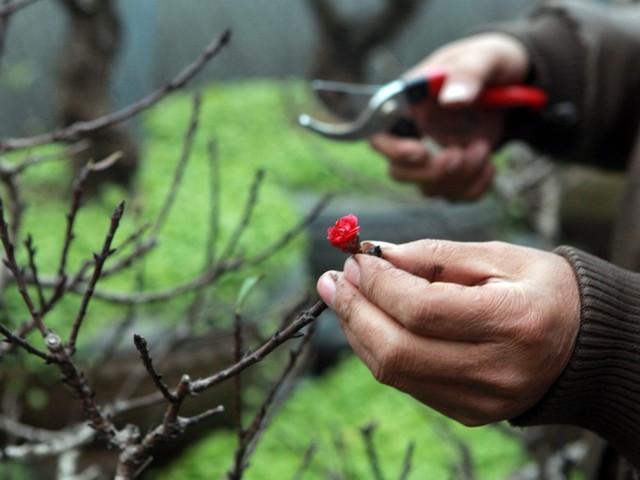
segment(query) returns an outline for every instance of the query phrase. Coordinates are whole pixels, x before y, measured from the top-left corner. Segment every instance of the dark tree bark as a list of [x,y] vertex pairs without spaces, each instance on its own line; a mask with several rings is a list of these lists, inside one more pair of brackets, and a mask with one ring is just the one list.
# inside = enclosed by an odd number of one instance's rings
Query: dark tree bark
[[[69,125],[75,122],[94,119],[108,113],[111,109],[109,104],[110,78],[113,64],[119,50],[121,37],[121,27],[114,0],[59,0],[67,13],[69,22],[67,39],[58,59],[57,76],[59,118],[63,125]],[[109,169],[90,176],[88,187],[89,191],[95,191],[98,186],[106,182],[113,182],[127,186],[131,185],[138,163],[138,149],[135,141],[122,125],[115,125],[99,130],[88,135],[89,147],[73,157],[74,170],[77,171],[89,161],[99,161],[119,150],[122,154],[120,160]]]
[[[383,7],[375,12],[366,12],[356,18],[346,18],[340,15],[336,7],[337,1],[331,0],[309,0],[308,4],[317,20],[319,35],[310,70],[311,77],[315,78],[349,82],[365,82],[366,69],[370,54],[377,47],[390,40],[401,31],[417,10],[427,0],[386,0]],[[330,105],[335,112],[346,117],[352,117],[357,112],[344,96],[322,92],[321,100]]]

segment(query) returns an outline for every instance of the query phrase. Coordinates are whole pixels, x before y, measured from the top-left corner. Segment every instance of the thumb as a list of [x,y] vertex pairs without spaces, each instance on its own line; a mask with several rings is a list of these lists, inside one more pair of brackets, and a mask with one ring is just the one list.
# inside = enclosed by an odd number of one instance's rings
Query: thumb
[[441,105],[445,106],[464,105],[468,105],[474,102],[481,90],[483,85],[482,79],[474,75],[455,75],[451,74],[446,80],[438,96],[438,100]]

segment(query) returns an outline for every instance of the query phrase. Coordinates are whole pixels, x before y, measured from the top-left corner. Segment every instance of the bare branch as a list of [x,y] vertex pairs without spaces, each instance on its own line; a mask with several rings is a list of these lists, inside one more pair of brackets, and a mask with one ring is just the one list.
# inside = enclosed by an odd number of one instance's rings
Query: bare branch
[[167,386],[162,379],[162,375],[155,370],[153,363],[147,348],[147,342],[145,338],[136,334],[134,337],[134,343],[139,353],[143,363],[146,369],[154,383],[157,389],[161,392],[163,396],[168,402],[172,403],[176,401],[176,396],[172,394]]
[[[88,425],[84,424],[71,427],[62,431],[51,432],[47,431],[39,431],[37,435],[39,437],[36,443],[30,442],[19,445],[14,445],[6,446],[3,451],[0,451],[0,459],[4,457],[12,459],[23,460],[34,458],[52,456],[60,454],[71,449],[77,448],[88,443],[94,439],[96,431]],[[21,425],[20,429],[29,428]],[[1,428],[7,427],[6,422]],[[49,439],[44,437],[51,435]]]
[[33,278],[32,283],[35,285],[39,303],[39,308],[41,312],[44,311],[45,305],[45,300],[43,291],[42,286],[39,281],[37,264],[35,263],[36,249],[33,244],[33,240],[30,234],[25,241],[25,247],[27,248],[29,263],[29,267],[31,271]]
[[[240,441],[235,453],[234,469],[227,474],[229,479],[238,480],[242,478],[244,472],[248,465],[249,459],[255,448],[258,438],[264,429],[266,421],[267,413],[274,402],[278,394],[284,386],[286,380],[292,372],[303,350],[307,347],[312,336],[312,330],[304,336],[296,349],[290,351],[289,360],[281,372],[279,377],[274,381],[269,391],[258,408],[256,413],[251,423],[247,429],[243,429],[240,423],[238,432]],[[236,375],[237,380],[240,375]]]
[[415,448],[415,444],[412,440],[408,445],[403,462],[403,465],[401,473],[398,480],[406,480],[408,477],[412,469],[412,459]]
[[181,71],[176,77],[163,87],[155,91],[138,101],[120,110],[93,120],[76,122],[66,127],[59,128],[49,133],[31,137],[8,139],[0,143],[0,152],[7,152],[18,149],[65,141],[73,141],[87,134],[124,121],[151,107],[174,91],[184,87],[221,49],[230,39],[230,31],[227,31],[215,38],[195,60]]
[[95,263],[92,277],[85,291],[78,314],[75,321],[68,341],[71,354],[75,351],[75,346],[78,334],[86,314],[87,308],[95,290],[95,286],[100,278],[103,267],[106,260],[115,251],[110,247],[119,225],[121,219],[124,212],[124,202],[121,202],[114,210],[111,216],[111,221],[110,226],[103,244],[102,252],[94,255]]
[[[300,331],[319,317],[323,311],[327,309],[326,304],[320,300],[308,309],[298,314],[290,324],[277,332],[269,339],[262,343],[260,347],[226,369],[206,378],[197,380],[191,382],[191,393],[197,394],[225,381],[260,361],[282,344],[289,340],[300,336]],[[111,415],[116,416],[124,412],[150,405],[162,400],[164,395],[157,391],[145,396],[128,400],[120,400],[104,408]]]
[[165,413],[162,424],[153,429],[144,436],[141,441],[124,449],[120,457],[120,461],[117,468],[116,479],[128,479],[135,478],[148,463],[151,450],[157,445],[183,432],[186,427],[206,418],[223,411],[221,407],[210,410],[198,416],[197,420],[179,417],[179,411],[185,397],[192,394],[191,381],[188,375],[183,375],[179,383],[172,401],[169,404]]
[[90,426],[99,432],[111,443],[115,443],[117,431],[113,423],[97,403],[95,399],[95,393],[89,386],[84,375],[73,362],[67,350],[64,346],[59,336],[51,333],[45,337],[45,342],[51,353],[56,356],[56,362],[63,376],[62,381],[71,387],[78,397],[83,406],[84,415],[90,421]]
[[14,246],[10,238],[9,229],[4,217],[4,209],[2,200],[0,198],[0,240],[5,251],[6,259],[4,262],[5,266],[10,270],[13,275],[20,293],[31,315],[35,325],[43,336],[47,335],[49,331],[45,326],[42,319],[41,312],[37,310],[29,292],[28,293],[26,282],[22,270],[18,265],[15,256]]
[[296,471],[291,480],[302,480],[306,471],[307,471],[310,465],[314,455],[317,450],[317,445],[313,442],[306,450],[301,464]]
[[360,429],[365,445],[366,453],[369,465],[371,469],[372,478],[376,480],[385,480],[381,470],[379,458],[373,441],[373,436],[378,424],[374,422],[373,422]]
[[191,118],[183,142],[183,147],[181,156],[174,172],[172,183],[169,189],[165,200],[157,219],[152,232],[152,236],[157,236],[166,222],[169,213],[175,202],[176,195],[183,178],[184,172],[189,159],[193,145],[194,137],[198,127],[198,123],[201,110],[201,94],[198,93],[193,96],[193,106]]
[[214,264],[216,256],[216,245],[219,233],[220,220],[220,213],[219,209],[220,201],[220,166],[216,144],[213,140],[208,142],[207,146],[209,163],[210,179],[210,214],[209,225],[210,227],[208,244],[209,248],[207,255],[207,263],[210,267]]
[[204,379],[193,381],[191,386],[194,393],[198,393],[224,381],[244,370],[250,366],[261,361],[270,353],[283,343],[294,337],[306,326],[315,320],[328,306],[320,300],[309,309],[299,314],[297,318],[289,325],[282,330],[277,332],[267,341],[255,351],[247,355],[241,360],[230,367]]
[[66,229],[57,274],[56,284],[52,295],[48,302],[46,310],[50,310],[53,306],[64,294],[67,277],[66,269],[69,251],[74,237],[73,231],[77,215],[82,203],[83,188],[89,173],[89,169],[85,167],[79,173],[74,181],[71,198],[71,203],[69,212],[66,216]]
[[264,179],[265,173],[263,169],[261,169],[256,172],[244,210],[241,219],[230,237],[226,247],[221,255],[221,259],[231,258],[233,255],[239,244],[240,239],[243,233],[247,228],[258,200],[259,191]]
[[[26,351],[31,354],[39,357],[43,359],[48,363],[54,363],[55,359],[56,358],[38,349],[33,346],[23,338],[13,333],[3,325],[0,322],[0,333],[5,337],[6,341],[14,345],[22,348]],[[4,352],[0,351],[0,355],[4,354]]]

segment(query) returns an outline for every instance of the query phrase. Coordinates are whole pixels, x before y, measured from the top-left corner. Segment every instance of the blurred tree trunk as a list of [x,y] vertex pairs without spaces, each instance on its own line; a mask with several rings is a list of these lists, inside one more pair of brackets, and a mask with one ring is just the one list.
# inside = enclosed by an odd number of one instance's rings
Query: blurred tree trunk
[[[309,5],[317,21],[319,37],[310,68],[310,74],[312,78],[350,82],[365,82],[366,68],[369,56],[375,48],[390,40],[401,31],[421,5],[425,4],[427,0],[385,0],[382,8],[377,11],[354,17],[341,16],[337,7],[338,0],[308,0]],[[323,94],[321,100],[328,104],[342,116],[351,117],[357,113],[344,96]]]
[[[110,111],[109,98],[112,68],[121,43],[121,26],[114,0],[59,0],[68,16],[68,35],[57,62],[57,86],[59,118],[63,125],[68,125],[77,121],[90,120],[104,115]],[[99,161],[116,151],[122,152],[122,158],[109,169],[90,176],[87,188],[92,191],[105,182],[114,182],[130,187],[138,162],[138,148],[132,137],[121,124],[101,130],[87,137],[90,143],[89,148],[74,156],[73,165],[76,171],[90,161]]]

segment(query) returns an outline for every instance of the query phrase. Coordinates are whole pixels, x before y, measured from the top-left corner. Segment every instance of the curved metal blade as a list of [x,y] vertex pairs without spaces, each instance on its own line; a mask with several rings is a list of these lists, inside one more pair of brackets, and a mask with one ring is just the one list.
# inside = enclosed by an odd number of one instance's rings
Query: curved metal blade
[[326,137],[339,140],[356,140],[368,137],[375,133],[387,128],[399,117],[401,109],[406,106],[401,100],[400,94],[403,92],[405,85],[404,81],[397,80],[381,87],[371,99],[364,110],[354,121],[339,123],[328,123],[305,114],[299,116],[298,121],[300,125]]

